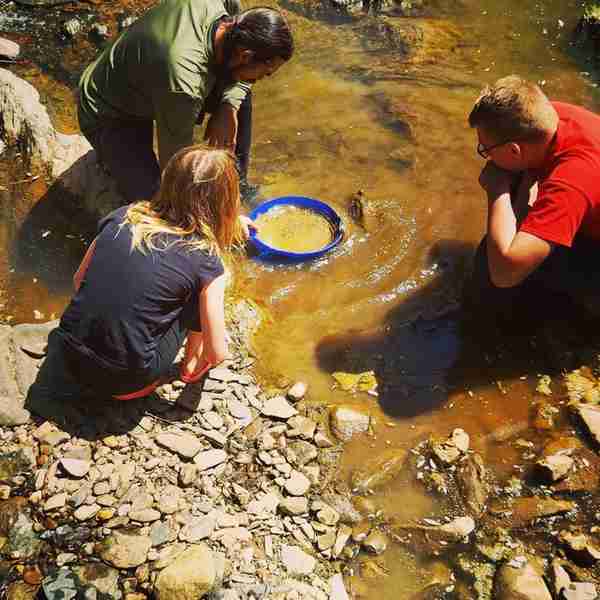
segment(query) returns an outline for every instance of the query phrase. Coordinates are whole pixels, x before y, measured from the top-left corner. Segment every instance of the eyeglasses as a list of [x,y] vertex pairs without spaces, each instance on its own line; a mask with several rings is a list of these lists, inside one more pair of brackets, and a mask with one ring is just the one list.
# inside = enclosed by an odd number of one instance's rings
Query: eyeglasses
[[507,140],[487,147],[482,144],[483,143],[478,143],[477,148],[477,153],[483,158],[488,160],[490,151],[492,150],[506,144],[512,140]]

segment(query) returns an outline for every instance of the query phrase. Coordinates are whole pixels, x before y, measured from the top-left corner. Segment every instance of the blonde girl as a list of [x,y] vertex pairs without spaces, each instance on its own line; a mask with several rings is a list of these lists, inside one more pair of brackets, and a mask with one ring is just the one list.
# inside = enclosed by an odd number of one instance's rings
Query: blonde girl
[[240,219],[239,183],[234,160],[229,152],[197,145],[182,149],[171,158],[163,173],[160,190],[151,200],[134,203],[117,209],[100,222],[98,234],[90,246],[74,278],[75,295],[63,315],[58,329],[69,370],[92,391],[120,399],[141,397],[151,392],[169,370],[185,338],[187,343],[179,377],[188,383],[198,380],[207,369],[223,360],[227,354],[224,308],[225,277],[222,256],[243,238],[248,224]]

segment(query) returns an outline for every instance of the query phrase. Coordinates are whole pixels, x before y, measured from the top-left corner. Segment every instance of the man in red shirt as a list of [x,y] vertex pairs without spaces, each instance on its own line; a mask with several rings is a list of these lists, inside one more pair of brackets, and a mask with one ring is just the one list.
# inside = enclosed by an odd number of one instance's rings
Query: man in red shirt
[[508,76],[483,89],[469,116],[469,126],[476,128],[479,142],[477,152],[487,160],[478,180],[488,197],[487,234],[477,251],[473,279],[479,304],[486,300],[499,300],[502,305],[516,299],[521,291],[534,285],[546,290],[566,292],[577,301],[589,305],[593,298],[600,299],[600,284],[598,264],[600,257],[600,116],[573,105],[550,101],[538,86],[515,76]]

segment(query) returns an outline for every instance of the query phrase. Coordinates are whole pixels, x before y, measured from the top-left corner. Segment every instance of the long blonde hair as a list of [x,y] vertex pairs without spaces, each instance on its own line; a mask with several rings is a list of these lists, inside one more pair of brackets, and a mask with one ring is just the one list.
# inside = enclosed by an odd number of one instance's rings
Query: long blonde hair
[[[132,250],[137,249],[144,253],[148,250],[164,250],[175,243],[183,243],[192,250],[206,250],[211,253],[220,255],[227,252],[242,239],[239,217],[240,204],[238,175],[233,155],[225,150],[209,148],[203,145],[193,145],[178,151],[169,161],[163,172],[160,189],[151,200],[138,202],[129,206],[124,223],[130,224],[132,235]],[[171,234],[181,238],[168,243],[165,239],[160,244],[160,234]]]

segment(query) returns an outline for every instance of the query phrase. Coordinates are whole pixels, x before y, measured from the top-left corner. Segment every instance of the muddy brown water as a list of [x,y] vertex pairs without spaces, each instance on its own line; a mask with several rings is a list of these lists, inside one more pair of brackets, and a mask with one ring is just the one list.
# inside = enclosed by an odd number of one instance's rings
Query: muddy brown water
[[[552,367],[553,349],[528,335],[495,339],[482,328],[472,331],[454,311],[469,260],[483,232],[486,206],[476,180],[482,164],[475,151],[476,135],[466,126],[466,116],[482,85],[508,73],[518,73],[539,82],[551,97],[598,109],[598,96],[593,71],[568,46],[580,9],[575,1],[466,0],[437,6],[434,18],[416,19],[426,33],[423,53],[410,61],[403,60],[399,49],[384,46],[365,20],[308,19],[288,4],[299,54],[274,77],[256,86],[252,179],[261,184],[265,199],[281,195],[306,195],[329,202],[345,219],[347,233],[344,242],[324,259],[304,265],[280,266],[249,260],[237,267],[236,289],[268,309],[273,317],[260,331],[256,341],[259,374],[267,385],[282,385],[300,379],[309,382],[309,401],[322,404],[353,403],[367,407],[375,417],[374,433],[347,444],[340,476],[343,482],[364,459],[390,447],[405,448],[433,433],[447,433],[459,425],[471,434],[473,444],[501,482],[518,473],[519,452],[510,444],[492,441],[495,430],[528,422],[538,376]],[[59,316],[70,295],[70,278],[90,237],[67,213],[49,222],[36,222],[23,234],[16,235],[11,197],[39,197],[41,182],[14,183],[30,177],[15,170],[13,160],[4,162],[0,176],[2,204],[0,279],[0,309],[4,322],[22,322]],[[80,69],[96,51],[90,40],[59,41],[52,27],[81,10],[76,4],[46,12],[22,9],[3,4],[5,34],[23,44],[25,61],[11,68],[38,87],[59,130],[76,131],[72,86]],[[368,581],[368,599],[406,599],[427,580],[429,567],[400,547],[391,546]],[[372,498],[385,514],[404,520],[437,516],[441,506],[411,479],[400,477]],[[379,384],[379,398],[333,390],[332,371],[375,371]],[[349,199],[362,188],[369,204],[370,224],[367,228],[353,222],[348,213]],[[86,6],[86,12],[101,11],[114,30],[114,8]]]

